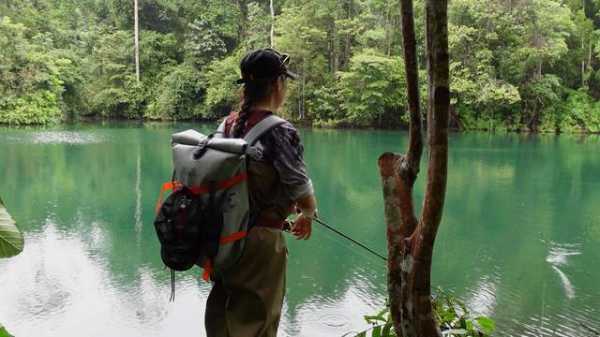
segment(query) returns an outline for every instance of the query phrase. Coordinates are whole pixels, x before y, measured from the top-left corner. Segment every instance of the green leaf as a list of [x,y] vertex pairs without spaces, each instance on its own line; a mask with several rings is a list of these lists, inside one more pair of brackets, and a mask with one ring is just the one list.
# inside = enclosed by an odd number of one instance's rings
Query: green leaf
[[382,326],[377,326],[373,328],[371,335],[373,337],[382,337]]
[[388,309],[386,308],[381,311],[376,315],[368,315],[364,316],[364,320],[365,319],[367,323],[374,324],[376,324],[380,322],[387,322],[386,316],[388,312]]
[[467,321],[466,322],[466,329],[469,331],[474,331],[474,329],[473,322],[469,320]]
[[[0,323],[0,337],[15,337],[13,336],[7,332],[7,331]],[[1,201],[0,199],[0,203],[1,205]]]
[[388,337],[393,336],[392,332],[393,324],[394,323],[390,322],[383,327],[382,332],[382,337]]
[[483,333],[487,335],[490,335],[496,329],[495,322],[491,319],[487,317],[481,316],[476,318],[475,319],[475,320]]
[[7,211],[1,199],[0,200],[0,258],[12,257],[18,254],[23,250],[24,240],[22,235],[17,228],[14,221]]

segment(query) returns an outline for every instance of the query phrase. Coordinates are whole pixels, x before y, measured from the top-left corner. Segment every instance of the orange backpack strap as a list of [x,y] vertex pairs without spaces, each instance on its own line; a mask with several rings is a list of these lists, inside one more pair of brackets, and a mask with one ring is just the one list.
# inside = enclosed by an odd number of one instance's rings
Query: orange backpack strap
[[[219,242],[221,245],[231,243],[239,240],[247,236],[247,231],[240,231],[232,234],[228,236],[222,237]],[[211,259],[207,258],[204,262],[202,267],[203,267],[202,279],[207,282],[209,282],[214,269],[213,264]]]
[[203,270],[202,279],[207,282],[211,281],[210,280],[210,277],[213,271],[213,269],[212,260],[207,258],[204,263],[203,266],[204,272]]
[[247,236],[247,232],[245,231],[238,231],[240,232],[236,232],[228,236],[222,237],[220,239],[220,245],[231,243],[242,239],[243,238]]
[[[226,190],[248,179],[247,173],[241,173],[237,175],[225,180],[220,181],[217,185],[217,190]],[[202,194],[209,193],[211,188],[207,185],[198,185],[189,187],[189,189],[193,194],[198,195]]]
[[155,210],[156,214],[158,214],[162,205],[164,193],[167,191],[177,189],[180,185],[180,183],[175,181],[164,182],[159,193],[159,196],[156,205]]

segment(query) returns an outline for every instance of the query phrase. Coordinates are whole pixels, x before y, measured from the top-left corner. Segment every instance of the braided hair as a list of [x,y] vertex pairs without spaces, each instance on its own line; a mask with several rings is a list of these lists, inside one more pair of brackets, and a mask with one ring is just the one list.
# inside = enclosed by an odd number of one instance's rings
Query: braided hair
[[233,131],[233,137],[240,138],[243,136],[247,122],[250,116],[252,108],[255,104],[259,103],[267,98],[272,94],[277,78],[273,79],[264,79],[248,81],[245,81],[244,85],[238,114]]

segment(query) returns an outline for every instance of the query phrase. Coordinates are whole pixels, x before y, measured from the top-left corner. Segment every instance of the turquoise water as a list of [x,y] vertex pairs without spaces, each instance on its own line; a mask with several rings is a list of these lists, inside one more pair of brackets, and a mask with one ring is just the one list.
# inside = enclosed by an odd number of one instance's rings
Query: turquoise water
[[[203,323],[204,303],[210,286],[199,279],[199,269],[179,276],[176,302],[169,303],[169,273],[163,269],[152,224],[153,211],[160,184],[170,177],[169,134],[192,126],[208,132],[209,125],[173,124],[132,124],[128,123],[16,129],[0,128],[0,194],[26,235],[26,249],[19,257],[0,261],[0,321],[16,336],[204,336]],[[446,209],[435,249],[433,283],[448,289],[464,300],[477,314],[487,314],[497,320],[497,336],[600,336],[600,168],[600,137],[452,134]],[[316,224],[312,239],[304,243],[289,237],[290,254],[287,295],[279,336],[337,336],[366,327],[361,315],[373,313],[385,303],[385,267],[382,262]],[[376,161],[381,152],[404,150],[407,140],[405,132],[365,131],[302,130],[308,166],[316,188],[321,216],[326,221],[384,254],[385,236],[381,192]],[[424,174],[415,190],[420,201]]]

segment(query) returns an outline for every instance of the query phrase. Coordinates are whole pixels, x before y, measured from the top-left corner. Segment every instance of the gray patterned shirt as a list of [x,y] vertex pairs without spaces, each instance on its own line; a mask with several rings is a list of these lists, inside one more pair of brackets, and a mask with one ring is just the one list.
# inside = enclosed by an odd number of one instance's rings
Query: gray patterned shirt
[[294,201],[313,194],[314,190],[311,180],[308,175],[305,163],[303,157],[304,149],[297,131],[291,123],[287,122],[267,132],[259,140],[260,144],[263,148],[263,153],[266,160],[272,163],[279,175],[281,183],[285,186],[285,190],[288,198]]

